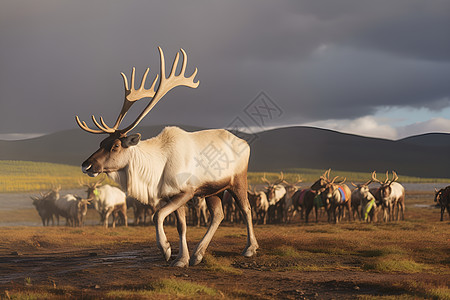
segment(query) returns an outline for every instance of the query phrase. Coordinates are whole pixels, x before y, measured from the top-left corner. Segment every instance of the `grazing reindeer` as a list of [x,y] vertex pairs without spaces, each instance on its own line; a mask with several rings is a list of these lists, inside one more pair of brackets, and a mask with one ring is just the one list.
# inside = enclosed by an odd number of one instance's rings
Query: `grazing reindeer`
[[439,192],[435,187],[435,194],[434,201],[438,203],[440,205],[441,209],[441,216],[440,221],[443,221],[445,209],[447,209],[450,218],[450,186],[446,186],[448,187],[439,190]]
[[295,216],[297,213],[297,208],[299,208],[300,207],[293,202],[295,202],[293,198],[294,194],[299,190],[299,187],[295,186],[299,183],[302,182],[302,178],[301,180],[297,175],[297,181],[293,183],[290,183],[285,180],[282,181],[284,182],[286,191],[284,199],[284,211],[283,215],[284,221],[285,223],[289,223]]
[[266,177],[265,172],[263,177],[260,179],[267,184],[266,189],[267,198],[269,203],[269,208],[268,212],[269,216],[269,222],[273,223],[281,220],[283,213],[283,200],[285,196],[286,192],[286,188],[281,184],[284,180],[284,175],[281,171],[279,178],[273,183],[269,182]]
[[[351,197],[352,205],[352,209],[358,212],[359,221],[364,216],[363,220],[369,222],[377,222],[377,209],[376,198],[372,194],[369,189],[369,185],[372,181],[371,179],[365,183],[359,184],[354,184],[352,181],[352,185],[356,187],[352,192]],[[359,212],[358,207],[361,206],[361,212]]]
[[[399,220],[399,211],[401,215],[400,218],[404,221],[404,212],[405,206],[404,202],[405,196],[405,189],[400,183],[396,182],[398,179],[397,173],[393,171],[393,176],[392,180],[389,180],[388,171],[386,173],[386,179],[383,183],[376,178],[376,171],[372,171],[372,180],[382,185],[376,190],[374,194],[375,198],[380,201],[383,208],[383,220],[386,221]],[[397,211],[394,217],[394,211],[397,206]]]
[[[125,74],[122,73],[125,89],[125,97],[123,106],[114,126],[110,128],[101,117],[99,122],[93,116],[92,119],[98,130],[90,128],[76,116],[76,120],[80,128],[90,133],[110,135],[100,143],[100,148],[82,164],[82,171],[93,177],[103,172],[120,184],[127,193],[142,202],[151,204],[156,207],[160,201],[166,199],[166,204],[157,210],[154,217],[157,245],[168,262],[171,256],[171,248],[163,228],[164,219],[175,211],[180,242],[179,253],[172,265],[181,267],[198,264],[202,259],[209,244],[223,217],[223,212],[220,200],[216,195],[226,189],[231,193],[242,213],[247,227],[247,245],[243,252],[243,256],[250,257],[254,255],[258,247],[252,223],[251,210],[247,196],[247,173],[250,148],[246,142],[225,130],[221,129],[188,132],[176,127],[167,127],[156,137],[141,142],[140,134],[128,135],[162,98],[168,92],[178,86],[197,87],[200,82],[194,82],[197,70],[189,77],[185,77],[187,58],[186,52],[182,49],[183,61],[180,73],[176,75],[179,58],[179,51],[175,58],[170,75],[166,78],[165,61],[163,51],[158,47],[160,55],[160,73],[159,86],[155,91],[157,76],[148,90],[144,86],[149,69],[144,73],[140,88],[135,90],[135,69],[133,68],[130,88]],[[211,213],[211,221],[206,234],[194,250],[193,257],[189,257],[186,235],[186,214],[184,204],[195,196],[205,197]],[[129,109],[136,101],[146,97],[152,98],[150,102],[133,123],[124,129],[117,129]],[[218,160],[210,161],[212,150],[215,157],[220,156]]]

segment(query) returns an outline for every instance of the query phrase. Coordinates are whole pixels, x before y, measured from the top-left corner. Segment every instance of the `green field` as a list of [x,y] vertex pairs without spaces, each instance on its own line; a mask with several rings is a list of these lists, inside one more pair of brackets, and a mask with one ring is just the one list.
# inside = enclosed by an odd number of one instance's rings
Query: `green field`
[[[80,167],[59,164],[39,162],[2,160],[0,163],[0,192],[32,192],[48,190],[53,185],[61,185],[63,189],[75,188],[79,186],[79,180],[90,181],[99,180],[90,178],[82,173]],[[326,170],[312,169],[288,169],[284,171],[285,179],[289,182],[295,182],[299,176],[305,182],[313,182]],[[341,176],[347,178],[347,183],[354,182],[363,182],[369,179],[371,170],[364,172],[353,172],[332,170],[330,177]],[[450,179],[423,178],[404,176],[398,173],[400,182],[407,183],[450,183]],[[248,177],[250,185],[262,184],[261,178],[265,174],[269,182],[278,179],[279,173],[267,172],[269,173],[257,172],[249,172]],[[384,180],[384,173],[381,169],[378,174],[379,180]]]

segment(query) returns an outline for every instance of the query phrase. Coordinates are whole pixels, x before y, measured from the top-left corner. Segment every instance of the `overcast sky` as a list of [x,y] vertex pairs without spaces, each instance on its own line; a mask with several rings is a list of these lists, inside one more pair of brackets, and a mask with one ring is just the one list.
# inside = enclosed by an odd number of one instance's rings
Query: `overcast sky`
[[[136,66],[139,80],[146,67],[150,67],[149,82],[159,71],[158,45],[162,47],[166,55],[166,64],[170,65],[177,50],[184,48],[188,55],[188,74],[198,67],[199,88],[179,87],[168,93],[140,125],[167,124],[183,124],[210,127],[227,127],[240,124],[254,130],[293,125],[309,125],[362,135],[395,139],[428,132],[450,132],[450,1],[379,0],[375,1],[297,1],[113,1],[109,0],[81,1],[42,0],[38,1],[2,0],[0,6],[0,137],[25,136],[76,128],[75,115],[91,124],[90,115],[103,116],[108,124],[114,123],[123,102],[123,86],[120,71],[130,76],[132,66]],[[143,99],[131,109],[122,126],[130,124],[149,100]],[[262,101],[275,109],[272,116],[261,106]],[[254,113],[257,108],[267,118],[259,120]]]

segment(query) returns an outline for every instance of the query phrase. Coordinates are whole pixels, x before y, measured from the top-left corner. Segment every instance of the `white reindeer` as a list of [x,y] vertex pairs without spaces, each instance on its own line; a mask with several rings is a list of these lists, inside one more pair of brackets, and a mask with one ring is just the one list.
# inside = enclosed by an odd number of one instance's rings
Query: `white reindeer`
[[[386,221],[399,220],[399,213],[401,214],[400,218],[404,221],[404,212],[405,206],[404,202],[405,198],[405,189],[400,183],[396,182],[398,179],[397,173],[393,171],[393,176],[392,180],[389,180],[388,171],[386,173],[386,180],[382,182],[376,178],[376,173],[377,172],[373,171],[372,176],[372,180],[376,182],[380,183],[381,186],[375,191],[374,196],[380,201],[383,208],[383,220]],[[396,213],[394,212],[396,207],[397,207]]]
[[66,219],[66,226],[72,226],[74,227],[79,226],[83,226],[83,219],[87,212],[87,205],[89,204],[89,200],[80,198],[82,197],[71,194],[66,194],[55,201],[56,210],[58,214]]
[[92,184],[84,184],[87,188],[87,194],[88,199],[92,200],[96,209],[100,216],[100,222],[108,229],[109,218],[112,213],[113,217],[112,227],[115,228],[116,220],[119,213],[121,213],[123,217],[125,222],[126,227],[128,223],[127,216],[127,212],[126,195],[123,191],[118,188],[107,185],[99,186],[104,181],[102,180]]
[[[228,190],[233,196],[242,212],[247,228],[247,245],[243,253],[247,257],[254,256],[258,247],[252,224],[251,210],[247,197],[247,172],[250,149],[245,141],[222,129],[188,132],[176,127],[167,127],[158,136],[144,141],[140,141],[140,134],[127,135],[148,113],[167,92],[178,86],[198,87],[199,82],[194,82],[197,70],[189,77],[185,77],[187,58],[186,52],[182,49],[183,61],[179,75],[175,75],[179,60],[179,52],[176,56],[170,74],[166,79],[164,54],[159,47],[160,55],[160,77],[158,89],[154,89],[158,78],[157,76],[149,89],[143,88],[149,69],[144,73],[140,88],[135,90],[135,69],[133,68],[130,88],[126,76],[122,73],[125,89],[125,97],[123,106],[114,126],[110,128],[101,117],[99,122],[92,116],[93,121],[99,129],[91,129],[76,116],[77,123],[86,132],[110,135],[100,143],[100,148],[82,164],[82,171],[93,177],[103,172],[120,184],[128,194],[135,197],[141,202],[152,204],[155,208],[162,199],[167,199],[167,203],[154,214],[157,244],[167,261],[171,258],[171,248],[163,228],[163,221],[170,213],[175,212],[180,240],[179,254],[172,265],[181,267],[198,264],[202,259],[208,245],[223,218],[223,212],[220,200],[216,195],[224,190]],[[186,236],[186,213],[183,205],[195,196],[205,197],[211,213],[212,220],[206,234],[194,250],[193,257],[189,257]],[[132,124],[120,131],[118,128],[126,113],[134,102],[145,97],[153,98],[144,110]]]

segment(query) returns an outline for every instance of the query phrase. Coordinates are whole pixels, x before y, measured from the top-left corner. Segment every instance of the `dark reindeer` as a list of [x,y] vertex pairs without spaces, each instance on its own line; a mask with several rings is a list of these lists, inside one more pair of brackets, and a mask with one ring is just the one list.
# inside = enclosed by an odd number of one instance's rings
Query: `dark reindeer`
[[440,205],[441,209],[441,216],[440,221],[443,221],[445,209],[447,209],[450,218],[450,186],[446,186],[448,187],[438,190],[435,187],[435,193],[434,202],[435,202]]

